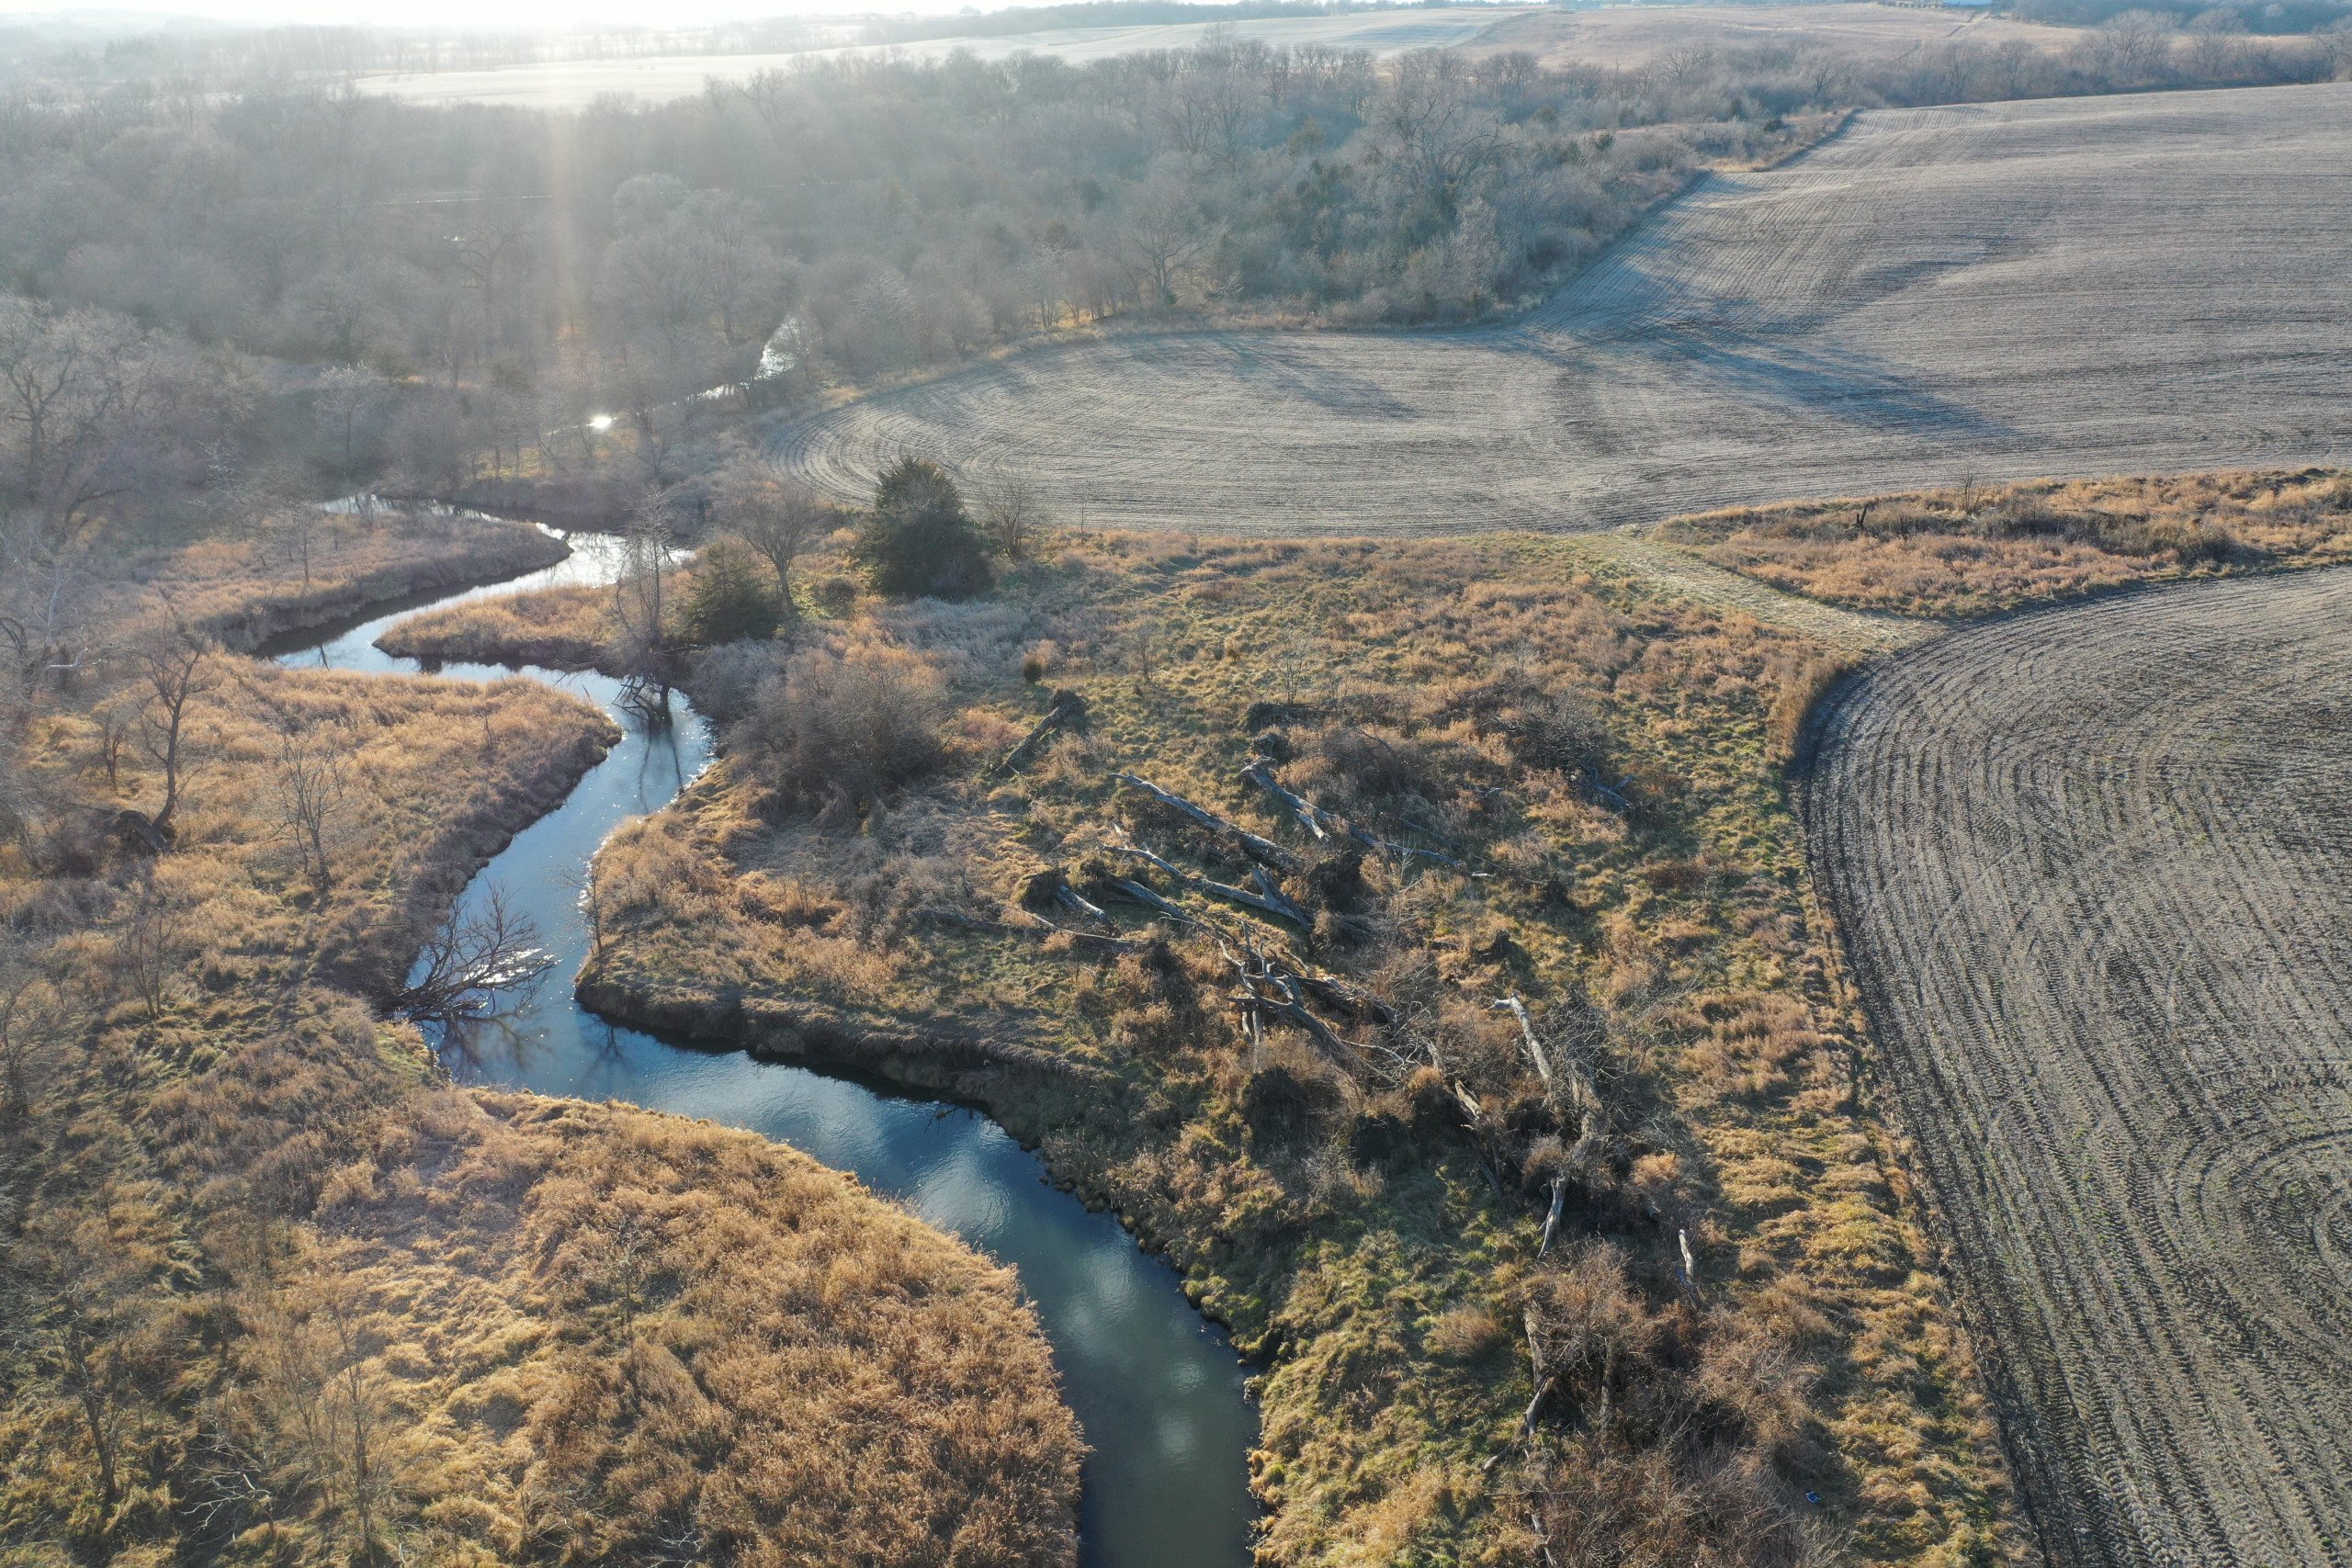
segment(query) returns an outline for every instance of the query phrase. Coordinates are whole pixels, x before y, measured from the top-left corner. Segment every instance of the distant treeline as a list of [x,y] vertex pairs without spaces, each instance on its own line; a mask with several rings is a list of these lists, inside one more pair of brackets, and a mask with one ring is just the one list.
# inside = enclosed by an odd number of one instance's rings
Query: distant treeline
[[[1777,155],[1838,108],[2323,79],[2345,71],[2352,35],[2248,37],[2222,12],[2176,22],[2142,8],[2114,17],[2065,51],[1957,39],[1881,63],[1810,44],[1679,49],[1638,71],[1542,68],[1530,55],[1419,51],[1380,62],[1363,51],[1234,39],[1074,64],[1055,58],[805,61],[665,105],[614,99],[566,115],[479,106],[422,107],[317,85],[224,90],[146,81],[84,92],[0,95],[0,283],[59,326],[75,310],[98,312],[26,362],[79,335],[160,365],[143,333],[281,362],[253,387],[301,393],[326,410],[312,456],[349,478],[386,467],[442,492],[473,477],[589,465],[588,413],[619,418],[657,473],[686,394],[769,370],[768,393],[786,397],[938,366],[1035,334],[1139,312],[1368,324],[1472,320],[1543,297],[1695,167]],[[175,437],[177,471],[217,435]],[[18,414],[0,424],[0,448],[36,428]]]
[[[879,43],[944,38],[1001,37],[1051,30],[1228,22],[1430,8],[1430,0],[1076,0],[1072,4],[1009,7],[982,14],[886,19],[868,24],[863,35],[865,41]],[[1452,0],[1455,6],[1506,5],[1510,0]]]
[[2185,28],[2199,24],[2209,29],[2222,28],[2245,33],[2274,37],[2323,32],[2352,19],[2352,0],[2015,0],[2012,13],[2023,19],[2067,26],[2096,27],[2128,12],[2145,12],[2170,17]]

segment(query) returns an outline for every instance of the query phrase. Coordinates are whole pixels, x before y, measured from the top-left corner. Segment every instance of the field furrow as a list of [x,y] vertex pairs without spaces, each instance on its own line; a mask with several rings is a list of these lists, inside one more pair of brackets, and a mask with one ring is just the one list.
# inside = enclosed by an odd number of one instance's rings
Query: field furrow
[[2333,571],[2164,590],[1958,631],[1869,671],[1826,713],[1804,807],[1814,852],[1995,1367],[2030,1502],[2054,1560],[2090,1564],[2342,1564],[2352,1559],[2352,574]]
[[809,480],[842,502],[864,499],[879,467],[904,451],[933,456],[968,474],[1015,468],[1037,481],[1060,516],[1103,525],[1272,533],[1435,533],[1503,527],[1581,531],[1791,494],[1858,493],[1977,479],[2319,463],[2352,448],[2341,370],[2352,338],[2352,84],[1883,111],[1779,170],[1708,176],[1542,310],[1504,328],[1412,333],[1141,332],[1056,344],[783,424],[775,445]]

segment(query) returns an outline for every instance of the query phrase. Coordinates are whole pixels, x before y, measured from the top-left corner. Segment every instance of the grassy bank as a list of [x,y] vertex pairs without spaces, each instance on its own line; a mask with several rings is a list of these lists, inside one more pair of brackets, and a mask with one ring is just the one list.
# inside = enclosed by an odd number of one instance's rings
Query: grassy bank
[[2312,469],[1975,485],[1877,496],[1730,509],[1670,520],[1654,535],[1768,585],[1851,608],[1945,618],[1965,618],[2153,582],[2332,563],[2352,558],[2352,475]]
[[[1573,547],[1536,541],[1276,544],[1069,536],[978,605],[879,608],[803,627],[713,770],[668,811],[617,833],[599,860],[588,998],[622,1015],[871,1070],[978,1100],[1172,1257],[1193,1295],[1267,1361],[1257,1486],[1272,1508],[1264,1555],[1275,1563],[1604,1561],[1630,1563],[1994,1561],[2016,1545],[1991,1426],[1861,1070],[1867,1047],[1839,993],[1768,739],[1773,710],[1826,653],[1805,639],[1585,571]],[[1064,722],[1015,759],[1033,726],[1057,710]],[[1210,827],[1120,773],[1201,807]]]
[[87,619],[119,636],[146,622],[173,616],[235,649],[249,649],[277,634],[353,616],[378,604],[511,577],[562,560],[569,551],[562,540],[529,524],[492,519],[404,513],[370,518],[299,509],[244,527],[228,528],[193,543],[175,542],[134,548],[130,540],[106,540],[85,589]]
[[[447,1084],[415,1030],[380,1012],[424,934],[486,858],[563,796],[616,737],[597,709],[531,681],[467,683],[275,669],[214,651],[197,662],[179,756],[182,792],[166,852],[140,847],[113,814],[159,815],[164,783],[143,748],[140,692],[85,690],[31,716],[18,750],[33,807],[0,845],[0,1562],[547,1562],[722,1553],[741,1562],[1068,1563],[1073,1557],[1078,1445],[1037,1327],[1003,1272],[797,1155],[672,1116],[458,1090]],[[208,625],[248,626],[314,604],[247,557],[250,568],[149,576]],[[434,560],[430,532],[351,558],[350,580]],[[322,807],[305,829],[295,780]]]
[[574,670],[593,668],[608,660],[620,630],[609,588],[571,586],[523,594],[503,595],[455,605],[400,621],[377,639],[385,652],[430,663],[502,662]]

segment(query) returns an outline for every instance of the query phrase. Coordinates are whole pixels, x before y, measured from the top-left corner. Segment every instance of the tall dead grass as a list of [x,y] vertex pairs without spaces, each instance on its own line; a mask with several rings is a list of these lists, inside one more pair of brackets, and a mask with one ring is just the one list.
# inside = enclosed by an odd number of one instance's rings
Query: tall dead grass
[[615,736],[595,708],[532,681],[470,683],[278,669],[214,653],[189,716],[176,841],[158,857],[115,830],[118,807],[153,807],[161,783],[109,699],[40,712],[20,746],[40,808],[0,847],[0,1552],[36,1561],[523,1563],[574,1561],[1056,1564],[1071,1561],[1079,1446],[1036,1326],[1001,1271],[807,1160],[748,1136],[621,1109],[462,1093],[441,1082],[414,1032],[379,1021],[361,998],[398,983],[423,931],[504,840],[561,798]]
[[431,663],[524,663],[560,669],[589,669],[610,660],[622,632],[610,589],[572,585],[528,592],[494,595],[407,618],[388,628],[377,643],[386,652]]
[[[950,1071],[908,1041],[999,1041],[1067,1072],[970,1070],[955,1081],[1168,1250],[1204,1304],[1269,1356],[1258,1486],[1271,1507],[1261,1560],[1284,1565],[1432,1561],[1807,1563],[1835,1552],[1921,1564],[2002,1549],[1999,1462],[1953,1331],[1842,1065],[1855,1042],[1818,984],[1830,957],[1792,888],[1802,856],[1767,750],[1815,688],[1831,650],[1737,616],[1577,574],[1578,556],[1545,541],[1300,542],[1066,535],[1008,576],[984,623],[953,616],[922,645],[947,680],[948,733],[1024,734],[1062,687],[1085,697],[1088,731],[1052,736],[1010,773],[978,747],[880,797],[857,828],[765,810],[773,759],[738,747],[674,807],[616,837],[597,864],[621,914],[589,983],[623,1010],[648,997],[815,1039],[879,1072]],[[1331,976],[1322,1039],[1272,1010],[1243,1016],[1231,954],[1250,950]],[[1290,865],[1119,782],[1129,770],[1285,846]],[[1363,829],[1317,838],[1245,765]],[[1139,877],[1223,932],[1156,919],[1118,885]],[[907,627],[879,617],[842,633],[916,649]],[[1541,1072],[1503,997],[1523,1001],[1552,1070]],[[1200,881],[1184,886],[1123,851],[1139,845]],[[1555,1182],[1563,1214],[1551,1251],[1536,1255]],[[1232,896],[1290,899],[1304,923]],[[1563,1380],[1523,1427],[1527,1406],[1556,1369]]]
[[1856,608],[1943,617],[1976,615],[2150,581],[2352,559],[2352,474],[2310,469],[1974,485],[1851,500],[1792,502],[1699,514],[1660,525],[1659,536],[1700,548],[1710,560],[1782,589]]

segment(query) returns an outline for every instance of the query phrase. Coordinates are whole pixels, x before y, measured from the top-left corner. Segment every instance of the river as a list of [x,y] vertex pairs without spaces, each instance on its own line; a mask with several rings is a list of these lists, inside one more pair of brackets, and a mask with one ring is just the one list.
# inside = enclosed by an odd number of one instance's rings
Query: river
[[[624,738],[556,810],[526,829],[470,883],[462,898],[474,906],[494,886],[535,921],[554,962],[532,987],[442,1045],[445,1063],[463,1081],[596,1100],[616,1100],[748,1129],[805,1151],[1014,1269],[1052,1346],[1068,1400],[1090,1446],[1080,1507],[1080,1562],[1089,1568],[1237,1568],[1248,1562],[1256,1511],[1246,1487],[1246,1457],[1257,1427],[1229,1338],[1190,1306],[1167,1264],[1144,1253],[1118,1222],[1050,1186],[1041,1161],[985,1116],[969,1109],[898,1095],[846,1077],[672,1043],[605,1022],[575,1003],[571,984],[588,949],[576,884],[600,843],[623,821],[663,807],[711,757],[708,727],[679,698],[668,723],[651,723],[619,701],[619,682],[603,675],[526,668],[520,671],[596,703],[622,727]],[[494,593],[611,579],[617,542],[606,536],[571,535],[572,556],[542,571],[281,639],[263,650],[282,664],[396,674],[421,669],[373,646],[389,625],[423,610]],[[485,682],[519,672],[506,666],[448,664],[435,673]]]

